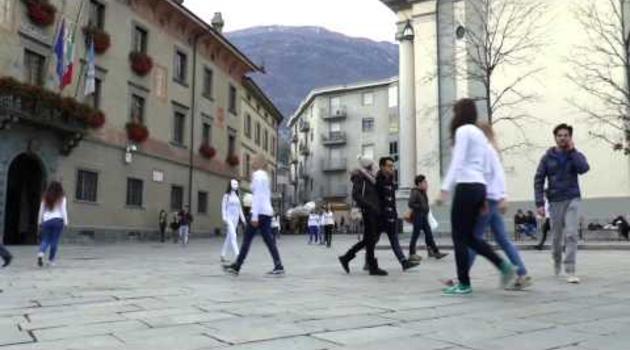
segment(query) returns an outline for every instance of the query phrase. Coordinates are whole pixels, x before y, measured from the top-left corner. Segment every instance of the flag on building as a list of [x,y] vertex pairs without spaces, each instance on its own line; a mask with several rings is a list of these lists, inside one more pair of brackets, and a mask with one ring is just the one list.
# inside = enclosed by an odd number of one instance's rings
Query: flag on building
[[55,43],[55,48],[54,48],[57,60],[56,72],[58,77],[60,90],[61,90],[72,82],[74,57],[74,36],[67,23],[64,17]]
[[90,38],[87,61],[87,68],[85,82],[85,89],[84,94],[89,95],[94,93],[96,89],[96,80],[95,56],[94,43],[93,38]]

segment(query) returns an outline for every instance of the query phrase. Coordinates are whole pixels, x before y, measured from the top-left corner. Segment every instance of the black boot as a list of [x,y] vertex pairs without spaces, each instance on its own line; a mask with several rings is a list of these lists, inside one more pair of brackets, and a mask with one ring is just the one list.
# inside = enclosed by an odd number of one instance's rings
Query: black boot
[[378,264],[377,259],[373,259],[373,260],[368,262],[369,266],[369,274],[373,276],[386,276],[388,275],[387,271],[383,270],[378,267]]
[[447,256],[449,254],[447,253],[442,253],[436,248],[434,249],[428,249],[428,255],[430,258],[434,258],[437,260],[441,259]]
[[353,257],[346,255],[342,255],[344,256],[339,256],[338,259],[343,268],[346,273],[350,273],[349,264],[349,263],[353,258]]
[[401,263],[403,271],[407,271],[407,270],[411,269],[420,265],[420,262],[417,261],[405,260]]

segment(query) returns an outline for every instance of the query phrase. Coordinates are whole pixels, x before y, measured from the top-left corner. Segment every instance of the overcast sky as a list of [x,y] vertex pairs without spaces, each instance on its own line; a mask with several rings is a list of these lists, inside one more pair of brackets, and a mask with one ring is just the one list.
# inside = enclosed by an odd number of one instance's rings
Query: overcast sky
[[184,0],[184,4],[199,16],[209,22],[216,11],[222,12],[225,23],[224,31],[232,31],[261,25],[315,26],[319,26],[354,37],[362,37],[380,41],[394,41],[394,37],[396,16],[378,0]]

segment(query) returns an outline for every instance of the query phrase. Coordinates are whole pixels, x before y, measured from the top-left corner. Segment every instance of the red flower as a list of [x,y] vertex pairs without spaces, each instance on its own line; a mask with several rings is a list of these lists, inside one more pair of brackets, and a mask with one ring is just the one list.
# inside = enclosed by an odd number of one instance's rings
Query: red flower
[[94,49],[97,54],[101,54],[107,51],[111,44],[110,35],[105,31],[96,27],[91,26],[87,26],[83,28],[84,34],[89,38],[91,38],[94,42]]
[[88,119],[88,123],[92,128],[97,129],[101,128],[105,123],[106,119],[104,114],[102,111],[98,111],[92,114],[91,114],[89,118]]
[[216,149],[208,144],[207,143],[203,143],[200,147],[199,149],[199,153],[204,157],[208,159],[212,159],[216,154]]
[[128,137],[131,141],[138,143],[143,143],[149,137],[149,132],[146,126],[142,124],[134,122],[128,122],[126,126]]
[[50,4],[48,0],[24,0],[27,7],[27,14],[31,21],[35,24],[39,26],[46,27],[54,23],[56,11],[56,7],[54,5]]
[[236,155],[232,154],[227,156],[226,161],[227,164],[233,167],[235,167],[239,165],[240,161],[239,157]]
[[131,62],[131,67],[134,72],[140,76],[144,76],[150,72],[153,66],[153,62],[151,57],[145,53],[139,52],[131,52],[129,57]]

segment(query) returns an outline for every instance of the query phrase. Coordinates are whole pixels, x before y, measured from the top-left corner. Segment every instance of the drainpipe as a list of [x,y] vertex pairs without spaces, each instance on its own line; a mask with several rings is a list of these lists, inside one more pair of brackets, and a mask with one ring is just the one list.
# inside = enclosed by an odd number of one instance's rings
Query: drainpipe
[[437,93],[438,101],[438,137],[439,146],[438,154],[439,172],[440,178],[444,176],[443,142],[443,111],[441,86],[441,64],[442,60],[440,46],[440,22],[439,1],[436,1],[436,28],[437,46],[436,50],[437,60],[437,79],[438,89]]
[[198,39],[205,33],[196,33],[193,39],[193,62],[192,60],[193,67],[192,71],[191,104],[190,112],[191,116],[190,121],[190,140],[188,186],[188,206],[191,213],[193,212],[192,203],[192,196],[193,192],[192,189],[193,185],[194,157],[195,143],[194,132],[196,109],[196,93],[197,51]]

